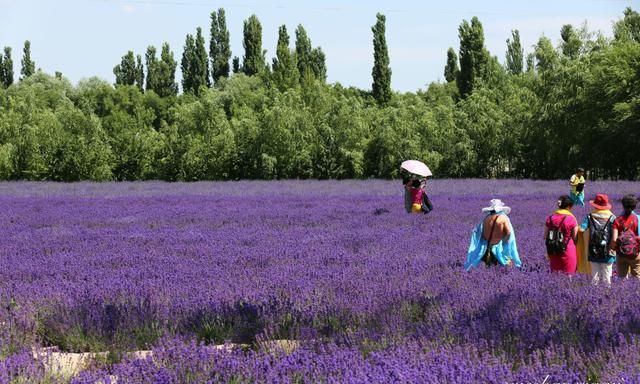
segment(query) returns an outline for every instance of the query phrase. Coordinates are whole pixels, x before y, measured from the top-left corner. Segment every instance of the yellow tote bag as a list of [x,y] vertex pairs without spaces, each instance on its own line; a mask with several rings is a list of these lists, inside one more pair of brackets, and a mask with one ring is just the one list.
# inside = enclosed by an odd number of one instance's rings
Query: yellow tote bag
[[589,233],[589,229],[584,232],[578,231],[577,242],[576,246],[577,256],[577,273],[591,274],[591,268],[590,264],[588,260],[588,251]]

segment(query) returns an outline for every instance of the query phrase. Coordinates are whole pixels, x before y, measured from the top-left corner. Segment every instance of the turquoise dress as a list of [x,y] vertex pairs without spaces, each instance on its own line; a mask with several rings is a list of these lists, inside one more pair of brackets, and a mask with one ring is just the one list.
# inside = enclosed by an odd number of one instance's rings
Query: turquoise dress
[[[503,215],[507,218],[507,222],[511,233],[507,242],[501,241],[492,246],[492,251],[500,264],[504,266],[508,265],[509,261],[513,262],[516,267],[521,268],[521,262],[517,249],[515,232],[507,215],[501,212],[499,215]],[[479,266],[480,262],[487,249],[488,241],[482,238],[484,219],[490,215],[487,215],[473,230],[464,268],[468,272],[471,268]]]

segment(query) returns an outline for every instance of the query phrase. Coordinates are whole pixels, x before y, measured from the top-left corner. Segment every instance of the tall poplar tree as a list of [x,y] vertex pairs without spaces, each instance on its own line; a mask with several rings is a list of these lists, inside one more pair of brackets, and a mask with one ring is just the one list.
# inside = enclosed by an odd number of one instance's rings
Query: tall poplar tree
[[295,44],[295,55],[300,81],[303,82],[305,78],[314,78],[322,81],[326,81],[326,58],[324,53],[320,47],[312,48],[312,43],[306,31],[300,23],[296,29],[295,33],[296,37]]
[[480,79],[484,76],[489,59],[489,55],[484,46],[484,35],[482,25],[477,17],[473,17],[470,24],[464,19],[459,28],[460,48],[459,52],[460,70],[457,81],[457,84],[461,98],[465,98],[470,95]]
[[156,55],[156,48],[153,46],[148,46],[145,56],[146,70],[147,68],[146,79],[146,83],[145,90],[152,90],[157,93],[158,85],[158,73],[159,65]]
[[535,69],[535,54],[532,52],[528,54],[526,58],[526,72],[529,73],[533,73]]
[[273,77],[276,83],[281,90],[285,90],[294,87],[298,84],[298,70],[295,61],[295,54],[290,51],[289,44],[290,38],[285,25],[279,26],[279,34],[276,52],[276,58],[273,59]]
[[295,33],[296,37],[295,45],[296,59],[298,69],[301,81],[305,76],[307,76],[312,73],[311,64],[311,55],[312,49],[311,42],[303,26],[299,24],[296,29]]
[[182,83],[184,92],[198,95],[201,87],[205,86],[209,87],[211,84],[209,76],[208,59],[208,55],[206,51],[204,39],[202,35],[202,30],[198,26],[195,40],[191,33],[187,35],[181,63],[182,73],[183,78]]
[[517,29],[512,31],[512,40],[508,39],[507,38],[506,64],[507,70],[512,74],[519,74],[523,73],[524,51],[521,45],[519,32]]
[[233,73],[240,73],[241,71],[240,63],[240,59],[236,56],[234,56],[232,60],[232,69]]
[[534,48],[534,52],[536,61],[536,68],[539,72],[544,73],[552,73],[556,69],[558,62],[558,54],[554,48],[552,43],[550,39],[544,36],[542,36]]
[[116,77],[115,85],[134,85],[136,82],[136,63],[133,51],[128,51],[127,54],[122,57],[121,63],[115,66],[113,70]]
[[198,26],[196,35],[195,48],[196,59],[194,67],[195,69],[196,80],[198,85],[198,89],[202,86],[211,87],[211,80],[209,68],[209,60],[204,38],[202,33],[202,29]]
[[166,41],[162,47],[160,61],[157,62],[156,81],[156,87],[154,90],[159,96],[164,97],[173,96],[177,95],[178,90],[178,86],[175,79],[175,75],[177,64],[169,45]]
[[447,52],[447,60],[444,71],[445,81],[450,82],[455,81],[458,75],[459,70],[458,63],[458,58],[453,48],[450,47]]
[[223,8],[220,8],[217,13],[215,11],[211,13],[211,26],[210,49],[209,53],[211,59],[212,77],[215,84],[222,77],[229,77],[231,53],[229,32],[227,28],[226,21],[225,12]]
[[311,52],[310,60],[311,68],[315,78],[323,82],[327,81],[326,80],[326,58],[324,53],[320,47],[315,47]]
[[571,59],[575,59],[579,56],[582,43],[578,35],[572,25],[566,24],[561,27],[560,33],[562,40],[561,44],[561,48],[563,55]]
[[141,92],[144,92],[144,67],[142,61],[141,55],[137,55],[136,58],[136,62],[135,81],[138,88]]
[[195,82],[194,70],[193,65],[196,61],[195,46],[195,41],[192,34],[187,34],[181,62],[182,80],[182,87],[184,93],[189,93],[196,94],[197,90],[194,88]]
[[265,54],[262,48],[262,27],[260,22],[256,15],[251,15],[248,20],[244,20],[243,37],[243,46],[245,50],[245,54],[243,58],[243,72],[247,75],[254,75],[264,70],[265,68]]
[[386,19],[383,14],[379,13],[376,16],[377,20],[376,24],[372,27],[374,51],[374,65],[372,71],[373,82],[372,87],[373,96],[380,106],[386,104],[391,98],[391,71],[385,34],[385,25]]
[[624,16],[623,19],[615,23],[613,28],[614,36],[615,40],[620,41],[634,41],[640,44],[640,14],[636,11],[629,7],[628,7],[623,12]]
[[0,67],[0,71],[2,74],[2,81],[5,87],[9,87],[14,81],[14,75],[13,62],[11,53],[13,48],[6,46],[8,47],[4,47],[4,57],[2,67]]
[[21,69],[21,80],[34,74],[35,72],[35,63],[32,61],[31,56],[30,47],[31,45],[29,40],[24,41],[23,56],[21,63],[22,64]]

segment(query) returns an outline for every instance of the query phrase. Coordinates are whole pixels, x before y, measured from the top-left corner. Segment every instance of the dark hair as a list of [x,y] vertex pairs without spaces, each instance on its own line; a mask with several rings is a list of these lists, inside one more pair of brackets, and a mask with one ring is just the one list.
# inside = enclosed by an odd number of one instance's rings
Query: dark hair
[[412,183],[413,188],[419,188],[421,183],[422,182],[418,179],[414,179]]
[[567,195],[563,195],[559,197],[558,202],[558,206],[560,209],[564,209],[568,208],[573,207],[574,204],[570,197]]
[[577,171],[575,172],[580,173],[584,173],[584,169],[582,168],[577,168]]
[[622,199],[622,205],[625,210],[632,210],[636,208],[637,204],[637,198],[632,194],[627,194],[629,195],[625,195]]

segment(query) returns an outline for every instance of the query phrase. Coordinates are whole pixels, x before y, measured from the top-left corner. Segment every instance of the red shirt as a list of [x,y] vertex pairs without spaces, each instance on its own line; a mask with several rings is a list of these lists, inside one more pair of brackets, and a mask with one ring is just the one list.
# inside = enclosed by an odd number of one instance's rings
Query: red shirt
[[633,231],[636,235],[638,232],[638,222],[636,218],[637,216],[633,213],[628,216],[620,216],[615,219],[613,223],[613,229],[617,229],[619,234],[625,229]]

